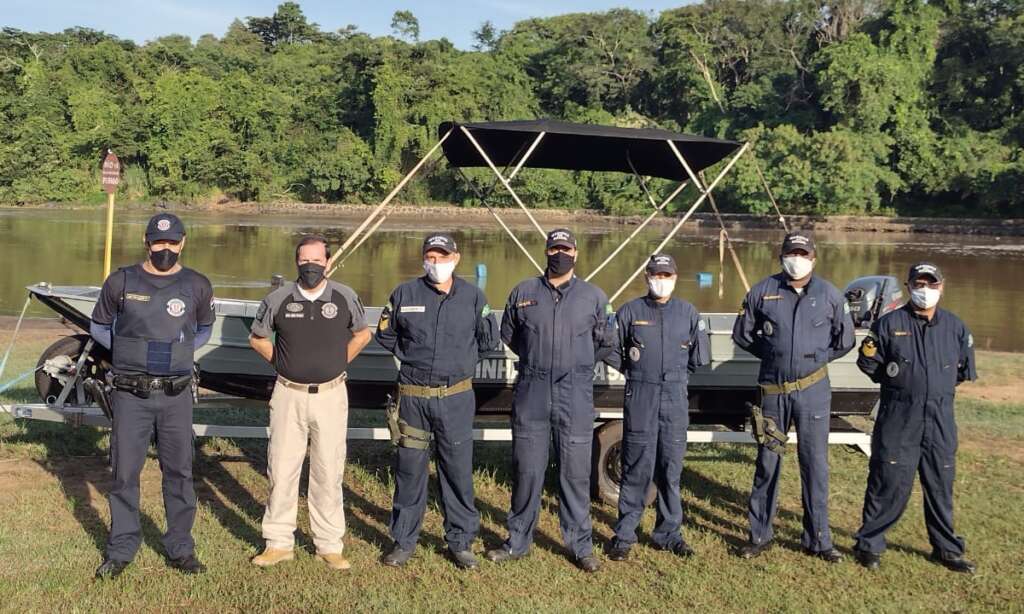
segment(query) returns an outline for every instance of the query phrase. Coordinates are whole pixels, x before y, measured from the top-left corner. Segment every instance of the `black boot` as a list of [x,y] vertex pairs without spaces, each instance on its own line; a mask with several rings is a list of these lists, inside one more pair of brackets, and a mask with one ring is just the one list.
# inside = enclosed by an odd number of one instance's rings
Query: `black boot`
[[855,550],[855,557],[858,563],[865,568],[873,571],[879,569],[880,565],[880,555],[862,550]]
[[834,564],[842,562],[843,556],[836,548],[830,548],[829,549],[816,551],[808,549],[804,550],[806,554],[813,556],[829,563],[833,563]]
[[200,574],[206,572],[206,567],[192,554],[168,560],[169,566],[185,574],[192,575]]
[[664,549],[682,558],[688,558],[694,555],[694,551],[684,540],[680,540],[672,544],[672,545]]
[[758,544],[751,542],[738,549],[737,554],[744,559],[752,559],[758,557],[772,546],[772,542],[770,540],[761,544]]
[[509,550],[503,546],[495,549],[488,550],[485,555],[488,560],[495,563],[500,563],[513,560],[518,560],[525,557],[527,554],[517,555],[513,555],[510,550]]
[[95,579],[111,579],[120,575],[129,564],[129,562],[116,560],[107,558],[102,563],[95,571]]
[[576,565],[583,571],[589,573],[594,573],[598,571],[601,565],[597,557],[592,554],[580,557],[575,560]]
[[449,548],[449,552],[455,565],[460,569],[467,570],[477,569],[479,565],[478,560],[468,548],[460,551],[455,551]]
[[962,556],[946,552],[940,552],[936,550],[932,554],[932,559],[953,572],[972,574],[976,572],[976,565]]
[[627,560],[631,549],[629,545],[618,544],[611,547],[608,552],[608,558],[613,561],[620,562]]
[[391,551],[382,557],[381,561],[384,565],[394,567],[403,567],[413,555],[413,549],[406,550],[402,549],[400,545],[395,543]]

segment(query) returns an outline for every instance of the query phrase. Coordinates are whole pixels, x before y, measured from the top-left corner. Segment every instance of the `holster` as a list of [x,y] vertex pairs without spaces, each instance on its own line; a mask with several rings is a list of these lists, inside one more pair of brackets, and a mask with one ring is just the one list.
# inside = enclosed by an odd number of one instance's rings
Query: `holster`
[[115,375],[113,379],[113,387],[119,390],[128,392],[142,399],[148,399],[152,391],[162,391],[168,396],[176,396],[192,386],[193,376],[189,375],[162,377],[155,377],[144,375]]
[[399,417],[400,394],[395,398],[388,394],[385,410],[388,427],[391,437],[392,446],[424,450],[429,449],[430,439],[430,432],[413,427]]
[[107,385],[93,378],[86,378],[82,383],[84,389],[94,400],[103,412],[107,419],[113,422],[113,410],[109,395],[109,389]]
[[789,439],[788,434],[780,430],[776,422],[770,417],[764,416],[761,406],[747,402],[746,407],[751,411],[751,418],[753,434],[755,441],[760,445],[767,447],[770,451],[781,455],[785,450],[785,446]]

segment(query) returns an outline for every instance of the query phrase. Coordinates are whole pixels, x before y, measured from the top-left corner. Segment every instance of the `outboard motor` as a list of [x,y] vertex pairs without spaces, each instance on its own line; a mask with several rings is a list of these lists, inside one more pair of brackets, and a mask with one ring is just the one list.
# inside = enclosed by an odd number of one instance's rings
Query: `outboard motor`
[[856,327],[861,328],[867,328],[881,316],[902,306],[904,302],[902,290],[897,279],[891,276],[867,276],[852,280],[844,290],[844,294],[849,304],[852,318]]

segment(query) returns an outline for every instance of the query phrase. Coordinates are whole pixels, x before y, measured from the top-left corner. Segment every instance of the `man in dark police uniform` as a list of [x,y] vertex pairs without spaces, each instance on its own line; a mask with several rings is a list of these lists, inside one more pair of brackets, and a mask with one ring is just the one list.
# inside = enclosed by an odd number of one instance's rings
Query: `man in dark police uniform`
[[96,572],[97,578],[117,577],[133,559],[142,541],[139,512],[140,476],[155,429],[167,528],[162,541],[171,566],[187,574],[201,573],[206,569],[196,558],[191,532],[197,508],[192,476],[193,446],[193,385],[194,351],[209,340],[215,317],[212,286],[206,277],[177,263],[186,241],[184,224],[173,214],[159,214],[150,219],[143,238],[149,255],[145,262],[119,269],[105,280],[92,316],[91,333],[98,343],[112,350],[113,368],[111,404],[113,419],[111,450],[113,482],[109,496],[111,527],[104,560]]

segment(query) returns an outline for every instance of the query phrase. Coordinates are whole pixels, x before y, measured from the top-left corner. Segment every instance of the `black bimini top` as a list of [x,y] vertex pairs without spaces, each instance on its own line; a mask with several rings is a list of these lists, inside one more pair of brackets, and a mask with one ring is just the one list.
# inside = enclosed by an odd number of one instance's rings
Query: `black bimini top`
[[487,163],[459,127],[465,127],[498,168],[517,164],[541,131],[546,134],[526,162],[525,167],[569,170],[608,171],[631,173],[635,167],[637,174],[676,180],[688,180],[688,175],[666,142],[672,141],[695,173],[720,161],[738,148],[741,143],[656,129],[625,128],[574,123],[552,120],[525,120],[458,124],[444,121],[439,127],[439,137],[455,128],[443,145],[443,151],[450,164],[457,167],[485,167]]

